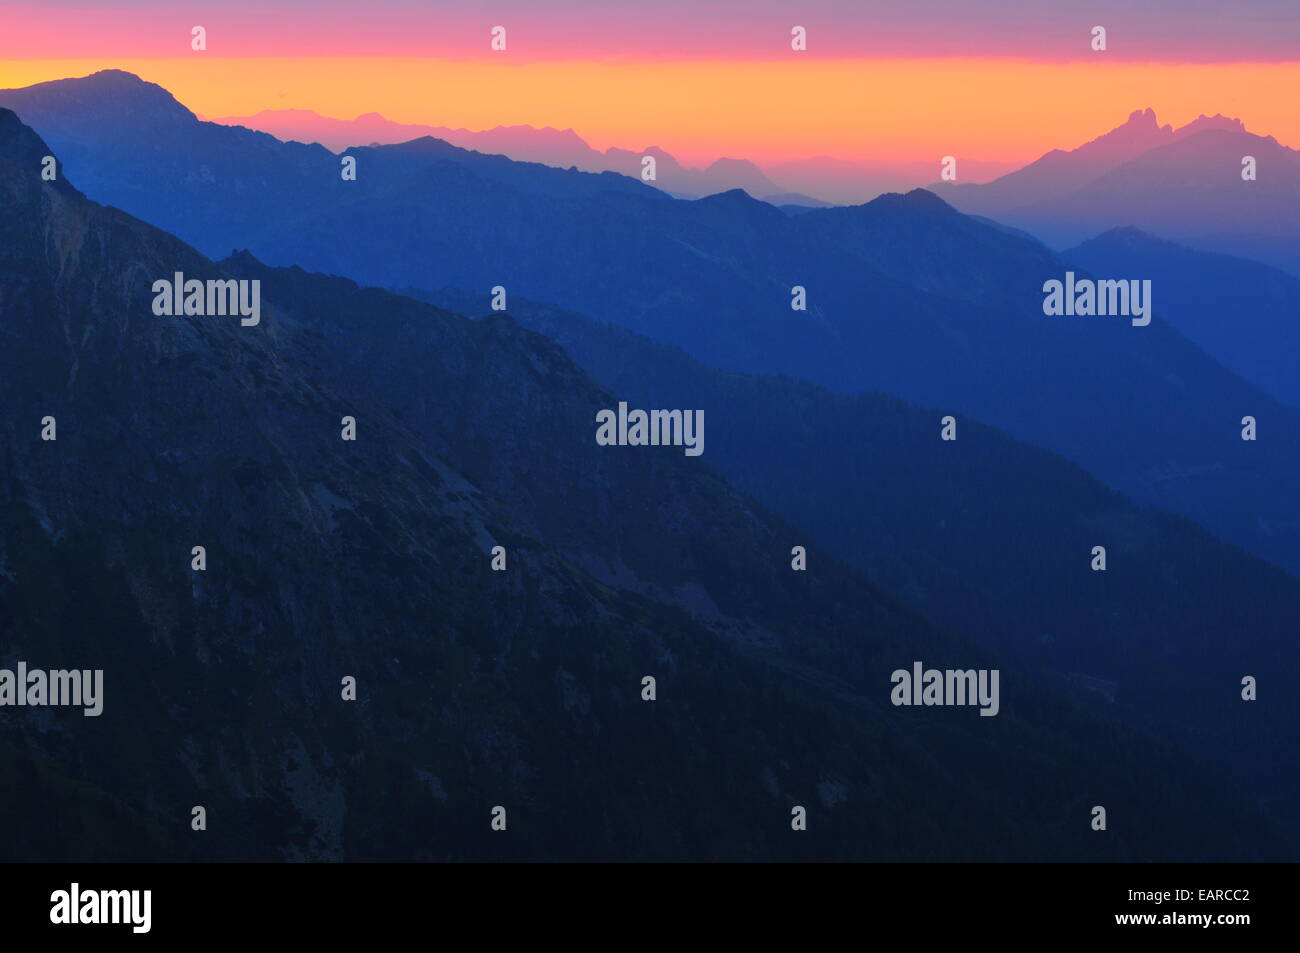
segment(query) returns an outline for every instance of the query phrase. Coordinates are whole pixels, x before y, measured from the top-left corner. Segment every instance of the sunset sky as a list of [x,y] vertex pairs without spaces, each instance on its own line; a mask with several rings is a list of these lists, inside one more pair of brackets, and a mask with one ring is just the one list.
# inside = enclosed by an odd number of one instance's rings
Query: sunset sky
[[[596,148],[661,146],[687,162],[704,163],[723,155],[770,161],[825,155],[851,160],[931,161],[944,153],[1019,164],[1055,147],[1071,148],[1121,123],[1133,109],[1153,107],[1162,123],[1184,124],[1202,113],[1240,117],[1250,129],[1300,147],[1300,17],[1295,0],[1245,3],[1131,2],[938,2],[712,2],[697,0],[444,3],[372,0],[360,4],[285,2],[163,3],[156,0],[0,3],[0,87],[13,87],[112,68],[126,69],[165,87],[202,117],[242,116],[268,109],[301,108],[344,119],[375,111],[398,121],[480,129],[509,123],[574,129]],[[1089,48],[1091,27],[1106,26],[1109,50],[1101,54]],[[808,51],[790,50],[790,29],[796,24],[808,29]],[[207,52],[190,51],[192,26],[207,28]],[[491,51],[489,30],[506,26],[507,51]]]

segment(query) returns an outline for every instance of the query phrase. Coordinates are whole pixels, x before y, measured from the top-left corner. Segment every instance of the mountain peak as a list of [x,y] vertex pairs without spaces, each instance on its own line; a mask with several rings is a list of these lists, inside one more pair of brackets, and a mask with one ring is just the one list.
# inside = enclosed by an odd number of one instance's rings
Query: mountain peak
[[759,172],[758,167],[752,162],[746,159],[742,159],[723,157],[715,160],[706,168],[706,171],[731,171],[742,170],[748,172]]
[[231,253],[226,260],[221,264],[231,263],[242,266],[249,267],[260,268],[264,267],[261,261],[254,256],[248,248],[242,249],[232,249]]
[[34,130],[22,122],[18,115],[9,109],[0,106],[0,194],[15,196],[25,191],[45,185],[63,192],[78,194],[76,189],[67,182],[62,163],[56,160],[57,177],[51,181],[44,181],[41,177],[44,158],[53,154],[50,148]]
[[1129,116],[1125,124],[1126,125],[1144,126],[1150,128],[1158,128],[1158,125],[1155,112],[1152,108],[1148,107],[1145,109],[1134,110]]
[[22,115],[58,106],[65,122],[103,124],[113,117],[129,117],[134,121],[147,123],[161,119],[194,121],[198,118],[162,86],[144,80],[135,74],[117,69],[106,69],[81,77],[49,81],[18,89],[0,90],[4,105],[18,110]]
[[1172,126],[1167,124],[1163,126],[1159,124],[1154,109],[1149,107],[1132,111],[1124,123],[1080,147],[1077,151],[1100,152],[1113,152],[1118,149],[1128,154],[1134,147],[1145,148],[1160,144],[1170,138],[1174,132]]
[[18,158],[23,159],[44,154],[39,151],[44,148],[44,143],[32,129],[24,124],[14,111],[0,106],[0,142],[4,147],[2,154],[6,159]]
[[1152,240],[1156,238],[1148,232],[1135,226],[1121,226],[1104,233],[1103,237],[1110,236],[1116,238],[1121,238],[1125,240]]
[[1242,120],[1217,114],[1211,117],[1203,114],[1194,120],[1175,131],[1175,136],[1179,138],[1210,130],[1219,130],[1233,132],[1246,133],[1247,131]]
[[735,206],[759,204],[764,204],[759,200],[755,198],[742,188],[734,188],[706,196],[696,200],[698,203],[721,206]]
[[123,86],[149,86],[155,84],[149,84],[136,74],[121,69],[109,68],[92,73],[82,78],[84,81]]
[[956,211],[948,203],[934,193],[924,188],[916,188],[906,193],[884,193],[865,205],[881,209],[899,209],[916,212],[951,212]]
[[1135,226],[1120,226],[1106,231],[1084,242],[1081,247],[1100,246],[1117,246],[1123,248],[1151,247],[1168,244],[1167,240],[1161,239],[1147,231]]

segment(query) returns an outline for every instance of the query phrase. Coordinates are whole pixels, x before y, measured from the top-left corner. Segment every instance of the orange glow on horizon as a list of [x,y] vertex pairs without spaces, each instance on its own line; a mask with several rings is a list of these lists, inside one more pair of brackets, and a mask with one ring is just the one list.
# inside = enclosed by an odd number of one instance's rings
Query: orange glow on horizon
[[1025,162],[1053,148],[1070,149],[1120,124],[1132,110],[1153,107],[1161,123],[1185,124],[1199,115],[1221,113],[1242,119],[1250,131],[1300,145],[1300,63],[1051,63],[1014,59],[744,60],[566,60],[516,63],[489,59],[294,57],[219,58],[197,54],[181,58],[7,61],[0,63],[0,87],[9,88],[111,68],[125,69],[168,89],[186,106],[205,118],[251,115],[266,109],[307,108],[326,116],[349,119],[373,111],[400,122],[480,129],[515,124],[572,128],[596,149],[659,146],[692,165],[731,155],[764,162],[824,155],[853,161],[930,162],[947,153],[988,161]]

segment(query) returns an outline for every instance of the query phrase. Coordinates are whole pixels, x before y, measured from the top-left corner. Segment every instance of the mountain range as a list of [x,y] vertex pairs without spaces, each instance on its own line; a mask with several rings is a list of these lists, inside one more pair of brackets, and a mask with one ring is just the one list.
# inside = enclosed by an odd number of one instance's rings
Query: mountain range
[[[768,159],[759,164],[743,159],[718,159],[702,169],[686,167],[657,145],[636,151],[612,146],[602,152],[592,147],[575,130],[521,125],[495,127],[479,131],[389,120],[377,113],[367,113],[350,120],[332,118],[304,109],[265,110],[250,116],[218,118],[213,122],[263,131],[285,141],[320,143],[336,153],[361,145],[396,144],[427,136],[440,139],[466,149],[505,156],[513,159],[591,172],[612,171],[640,179],[644,155],[656,156],[656,185],[678,197],[699,197],[740,188],[752,196],[779,206],[810,207],[861,202],[885,192],[912,188],[930,182],[941,157],[897,160],[875,159],[848,160],[827,156]],[[1012,163],[962,156],[960,167],[963,180],[987,181],[1012,169]]]
[[665,150],[652,146],[638,151],[612,147],[602,152],[593,148],[572,129],[536,128],[527,125],[501,126],[482,131],[393,122],[376,113],[364,114],[353,120],[332,119],[308,110],[266,110],[252,116],[215,119],[214,123],[260,130],[282,140],[321,144],[338,154],[360,145],[397,144],[424,137],[436,138],[468,150],[508,156],[512,159],[592,172],[614,172],[640,180],[645,155],[656,159],[654,185],[678,197],[698,197],[737,188],[775,204],[822,206],[830,203],[792,192],[772,182],[758,166],[744,159],[721,158],[702,169],[683,166]]
[[1243,379],[1292,407],[1300,407],[1300,324],[1295,307],[1300,300],[1300,279],[1282,270],[1240,257],[1195,250],[1133,228],[1113,229],[1061,254],[1062,258],[1093,274],[1116,274],[1126,271],[1148,277],[1161,292],[1165,315],[1184,335]]
[[[1226,746],[1221,731],[1241,728],[1239,705],[1212,687],[1248,655],[1280,681],[1288,698],[1300,675],[1289,636],[1300,613],[1300,581],[1236,549],[1182,519],[1135,505],[1066,460],[978,424],[952,444],[933,439],[940,412],[877,394],[839,395],[787,377],[742,375],[711,369],[678,349],[576,313],[516,298],[511,316],[560,344],[593,378],[639,405],[673,406],[684,401],[707,407],[716,434],[708,452],[711,464],[738,488],[808,532],[829,551],[944,624],[1034,671],[1078,700],[1115,711],[1170,738],[1188,731],[1187,744],[1200,750],[1232,750],[1233,771],[1251,771],[1276,762],[1277,746],[1300,742],[1289,713],[1252,736],[1268,750],[1253,750],[1241,734]],[[489,314],[490,297],[449,289],[433,293],[411,289],[410,294],[466,314]],[[233,272],[274,282],[281,273],[243,259]],[[1289,768],[1260,780],[1260,787],[1276,792],[1296,782]],[[1089,568],[1093,544],[1110,539],[1106,572]]]
[[[1028,231],[1054,247],[1070,246],[1114,228],[1132,227],[1203,250],[1247,257],[1300,275],[1300,152],[1247,130],[1240,120],[1220,116],[1202,117],[1178,129],[1159,124],[1152,109],[1136,111],[1118,128],[1071,151],[1053,150],[1026,167],[985,184],[937,183],[930,188],[959,210],[986,216]],[[1253,178],[1244,178],[1249,157]]]
[[[121,703],[88,728],[80,716],[8,723],[0,732],[6,814],[23,820],[11,856],[432,859],[437,858],[1249,859],[1294,857],[1297,671],[1290,643],[1300,592],[1299,565],[1297,410],[1286,405],[1286,357],[1267,353],[1286,325],[1289,277],[1248,261],[1207,256],[1126,228],[1058,255],[1001,219],[965,216],[924,190],[847,208],[781,210],[737,190],[686,202],[618,173],[589,174],[475,152],[432,138],[352,150],[358,179],[344,180],[330,150],[199,120],[161,88],[116,71],[1,94],[0,183],[0,365],[6,492],[0,536],[1,663],[42,653],[47,664],[102,664]],[[1044,279],[1158,267],[1153,323],[1044,315]],[[890,671],[913,661],[1003,670],[1003,713],[896,708],[886,702]],[[705,409],[709,436],[703,457],[595,443],[594,414],[618,403]],[[262,324],[152,315],[149,285],[175,273],[260,281],[267,302]],[[1229,333],[1205,294],[1247,279],[1254,302]],[[207,797],[225,826],[211,842],[188,830],[188,807]],[[1101,841],[1085,826],[1092,803],[1120,804],[1125,823]],[[790,840],[789,810],[814,798],[817,836]],[[512,836],[493,840],[487,808],[509,802]],[[78,819],[54,836],[38,822],[51,803]],[[1239,679],[1259,673],[1268,703],[1243,704]],[[188,568],[195,538],[215,556],[204,574]],[[338,700],[342,672],[364,687],[358,704]],[[1244,412],[1260,419],[1260,441],[1239,439]],[[640,700],[644,674],[659,673],[659,701]],[[60,420],[56,444],[37,437],[44,414]],[[338,439],[343,415],[360,421],[355,444]],[[1088,568],[1097,543],[1110,552],[1106,573]],[[792,546],[808,547],[809,571],[791,569]],[[940,419],[953,413],[959,439],[940,440]],[[506,547],[509,570],[490,569],[492,546]],[[39,178],[45,156],[59,157],[59,179]],[[1204,284],[1164,296],[1198,267]]]
[[[0,102],[18,107],[90,193],[173,232],[215,258],[242,247],[270,265],[294,265],[388,288],[494,288],[626,326],[727,371],[788,374],[848,395],[871,389],[980,421],[1067,457],[1140,502],[1188,516],[1207,529],[1292,571],[1300,570],[1300,443],[1287,437],[1300,429],[1300,414],[1234,374],[1179,332],[1156,285],[1151,326],[1133,328],[1127,318],[1044,316],[1044,281],[1064,279],[1071,265],[1026,235],[960,214],[928,191],[886,196],[861,206],[806,210],[794,217],[736,190],[695,201],[677,200],[626,175],[581,173],[470,152],[432,138],[353,150],[358,178],[343,180],[339,157],[320,146],[280,142],[267,134],[201,122],[162,89],[119,73],[1,93]],[[1242,418],[1259,421],[1259,441],[1241,440]],[[796,286],[806,289],[807,311],[791,310]]]
[[[1050,694],[1006,665],[1003,711],[990,720],[969,709],[907,711],[887,704],[888,671],[917,657],[979,667],[994,660],[811,544],[808,573],[790,571],[790,544],[805,535],[686,456],[601,449],[591,438],[593,411],[614,401],[555,344],[503,317],[475,321],[387,292],[293,269],[268,274],[262,322],[252,329],[224,317],[156,317],[149,306],[155,275],[227,278],[264,267],[244,253],[218,266],[167,233],[86,199],[66,178],[40,178],[47,146],[10,111],[0,109],[0,382],[4,501],[0,553],[4,659],[105,669],[104,714],[28,711],[0,727],[8,859],[902,858],[1247,858],[1288,855],[1295,849],[1272,807],[1156,735]],[[1100,800],[1124,818],[1105,839],[1089,835],[1087,811]],[[797,803],[815,819],[806,839],[792,838],[788,816]],[[489,809],[508,804],[509,836],[490,832]],[[658,674],[658,700],[641,701],[645,674]],[[57,440],[38,437],[43,414],[58,419]],[[355,416],[357,440],[340,440],[341,416]],[[191,829],[191,805],[207,808],[208,829]],[[356,678],[358,701],[341,700],[342,676]],[[507,569],[490,569],[491,546],[506,547]],[[190,548],[201,541],[209,562],[195,572]]]

